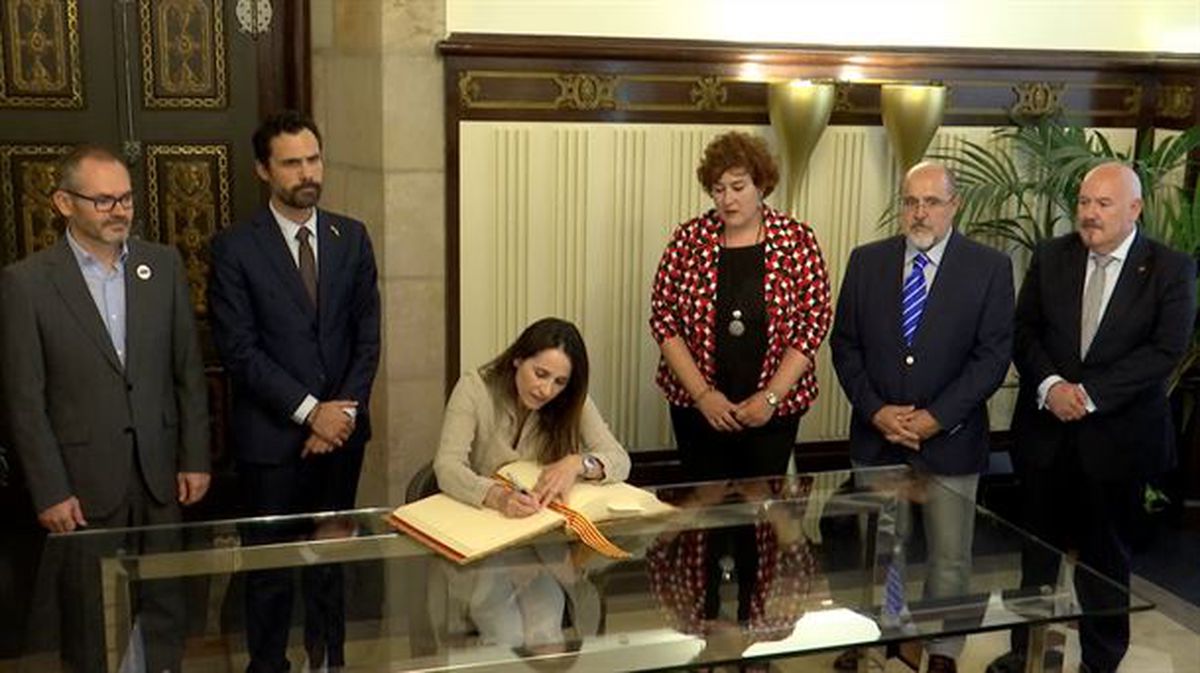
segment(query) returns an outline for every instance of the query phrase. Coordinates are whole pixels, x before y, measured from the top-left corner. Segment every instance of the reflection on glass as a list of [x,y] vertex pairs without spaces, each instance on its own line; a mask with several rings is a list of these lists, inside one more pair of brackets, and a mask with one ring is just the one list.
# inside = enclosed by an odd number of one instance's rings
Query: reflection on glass
[[[980,508],[972,507],[975,538],[968,580],[957,592],[936,597],[922,592],[932,570],[923,518],[914,513],[934,497],[962,498],[904,470],[880,469],[658,487],[657,494],[680,509],[664,518],[625,521],[605,527],[605,533],[634,557],[620,562],[602,558],[559,533],[544,535],[474,564],[454,565],[386,526],[384,509],[91,533],[50,539],[43,556],[43,578],[63,578],[68,545],[91,545],[97,564],[90,580],[69,586],[42,579],[60,594],[40,593],[23,621],[29,625],[21,660],[0,659],[0,670],[57,671],[72,649],[90,642],[99,654],[76,670],[141,671],[175,647],[184,669],[232,673],[246,670],[245,579],[250,572],[272,571],[288,578],[335,569],[343,579],[345,602],[322,613],[340,618],[313,623],[312,612],[284,623],[292,633],[289,660],[302,662],[314,644],[343,648],[348,670],[624,670],[752,664],[836,648],[879,648],[902,640],[950,637],[1028,625],[1036,636],[1050,623],[1073,620],[1085,613],[1067,583],[1021,587],[1022,557],[1067,565],[1125,598],[1116,612],[1147,609],[1149,605]],[[186,611],[182,629],[160,629],[149,615],[158,587],[183,587]],[[888,615],[888,578],[892,560],[902,560],[902,611]],[[895,534],[904,509],[912,509],[910,535]],[[64,617],[81,620],[80,631],[67,631]],[[59,603],[76,611],[60,615]]]

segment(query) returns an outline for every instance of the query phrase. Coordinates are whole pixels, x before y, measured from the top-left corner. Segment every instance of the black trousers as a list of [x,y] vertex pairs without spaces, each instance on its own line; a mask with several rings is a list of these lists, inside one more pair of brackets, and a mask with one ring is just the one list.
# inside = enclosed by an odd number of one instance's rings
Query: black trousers
[[[77,534],[46,536],[38,577],[29,630],[32,640],[29,649],[36,651],[55,647],[56,643],[39,640],[50,634],[58,633],[58,646],[65,670],[80,673],[107,671],[101,568],[102,559],[115,557],[118,553],[129,556],[182,550],[181,532],[176,525],[182,520],[177,502],[158,503],[148,491],[136,465],[136,461],[126,500],[114,511],[103,516],[88,514],[88,527]],[[131,611],[141,633],[146,671],[180,671],[186,628],[183,582],[180,578],[133,582],[130,587]],[[108,531],[139,526],[162,526],[152,530]],[[128,643],[116,643],[122,655],[128,655]]]
[[674,406],[670,408],[671,421],[686,479],[693,481],[748,478],[783,474],[794,449],[800,418],[799,414],[773,418],[766,424],[758,428],[748,428],[738,432],[723,432],[713,429],[698,408]]
[[[363,446],[359,444],[282,465],[239,464],[239,473],[249,509],[253,516],[277,515],[350,509],[354,507],[358,479],[363,457]],[[255,673],[289,671],[289,662],[286,656],[295,581],[293,568],[248,571],[245,578],[247,643],[250,656],[248,671]],[[305,611],[304,645],[310,662],[315,666],[324,662],[331,666],[344,666],[345,616],[344,570],[338,564],[305,565],[300,572]],[[271,544],[345,533],[335,530],[320,530],[305,522],[286,524],[276,522],[268,524],[246,524],[242,529],[243,546]]]
[[[1083,610],[1094,615],[1079,619],[1082,661],[1095,671],[1115,671],[1127,651],[1130,639],[1127,593],[1130,581],[1130,533],[1143,482],[1134,475],[1113,479],[1098,479],[1085,473],[1080,463],[1079,453],[1088,450],[1073,441],[1061,448],[1050,470],[1022,470],[1023,518],[1027,530],[1059,549],[1078,549],[1080,563],[1115,581],[1119,589],[1084,568],[1078,568],[1075,575],[1076,594]],[[1060,557],[1031,542],[1022,552],[1022,587],[1028,589],[1055,585],[1059,573]],[[1012,643],[1014,651],[1024,652],[1028,641],[1028,629],[1019,628],[1013,630]]]

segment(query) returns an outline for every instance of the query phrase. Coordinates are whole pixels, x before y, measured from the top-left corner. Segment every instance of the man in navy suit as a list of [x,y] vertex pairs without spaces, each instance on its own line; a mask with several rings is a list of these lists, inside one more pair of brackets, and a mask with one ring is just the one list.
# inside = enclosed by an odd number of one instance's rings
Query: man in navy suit
[[[1014,358],[1022,385],[1013,421],[1015,467],[1022,484],[1026,527],[1053,546],[1078,548],[1080,561],[1128,589],[1130,574],[1129,530],[1145,478],[1170,467],[1174,459],[1174,433],[1167,395],[1167,380],[1188,346],[1195,315],[1195,265],[1192,259],[1144,236],[1135,226],[1142,207],[1140,179],[1128,166],[1113,162],[1094,167],[1081,183],[1077,204],[1077,231],[1043,243],[1034,254],[1017,302]],[[1115,671],[1129,646],[1128,614],[1103,617],[1085,616],[1078,623],[1084,671]],[[1075,592],[1085,612],[1128,609],[1128,595],[1082,569],[1075,574]],[[1055,585],[1060,558],[1027,550],[1022,557],[1022,586]],[[1023,670],[1027,632],[1015,629],[1012,652],[993,663],[989,671]]]
[[[210,296],[215,341],[233,386],[232,434],[248,507],[255,516],[353,508],[365,443],[370,437],[368,402],[380,355],[380,306],[372,245],[362,222],[317,208],[323,176],[321,138],[314,122],[294,112],[284,112],[266,119],[253,136],[257,175],[270,187],[270,203],[249,222],[233,226],[213,239]],[[247,634],[251,671],[286,671],[290,666],[285,654],[293,591],[292,577],[287,571],[270,570],[247,573]],[[305,644],[311,667],[342,665],[344,633],[343,584],[340,566],[314,566],[302,572],[306,607]],[[274,540],[247,530],[250,544]]]
[[[952,226],[958,203],[952,174],[940,164],[922,163],[909,170],[904,180],[902,200],[902,235],[861,246],[852,252],[839,297],[831,339],[834,367],[853,407],[850,434],[850,454],[855,467],[910,464],[921,479],[932,479],[922,511],[929,551],[929,571],[924,593],[931,598],[960,595],[968,591],[976,489],[980,473],[987,465],[989,424],[985,402],[1002,382],[1010,361],[1012,341],[1013,284],[1010,260],[1005,254],[956,234]],[[964,641],[960,638],[929,642],[929,671],[954,671]],[[897,534],[907,535],[907,517],[901,514]]]

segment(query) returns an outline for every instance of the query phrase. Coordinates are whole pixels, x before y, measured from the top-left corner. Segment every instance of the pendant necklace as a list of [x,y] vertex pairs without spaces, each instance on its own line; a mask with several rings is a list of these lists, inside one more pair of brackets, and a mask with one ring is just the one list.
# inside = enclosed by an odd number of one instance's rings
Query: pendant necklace
[[728,332],[735,337],[739,337],[743,335],[746,329],[745,324],[741,319],[742,315],[742,311],[739,309],[734,309],[732,312],[732,319],[729,323],[728,328]]
[[[740,337],[746,333],[746,324],[742,321],[743,313],[740,309],[732,309],[732,318],[728,324],[727,328],[730,335],[734,337]],[[761,243],[764,236],[764,226],[760,224],[756,233],[755,241],[754,245]]]

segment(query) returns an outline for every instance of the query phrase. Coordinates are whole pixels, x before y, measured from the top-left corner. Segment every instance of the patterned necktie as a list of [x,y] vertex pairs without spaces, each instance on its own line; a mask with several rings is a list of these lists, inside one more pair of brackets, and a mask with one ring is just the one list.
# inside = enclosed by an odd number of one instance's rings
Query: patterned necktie
[[1107,268],[1114,258],[1108,255],[1092,255],[1095,267],[1090,280],[1087,284],[1083,297],[1081,323],[1081,343],[1080,350],[1081,358],[1086,357],[1097,331],[1101,315],[1101,310],[1104,292],[1107,281]]
[[306,291],[315,308],[317,305],[317,273],[315,255],[309,240],[312,233],[306,228],[302,226],[295,235],[299,243],[299,272]]
[[922,251],[913,258],[912,270],[906,279],[902,289],[902,304],[901,327],[903,336],[907,345],[911,347],[925,307],[927,292],[925,278],[923,270],[930,260]]

